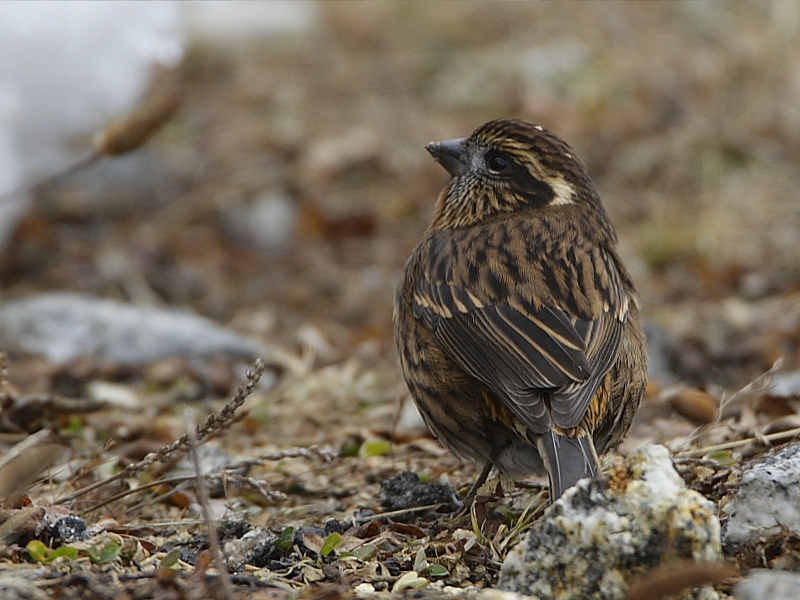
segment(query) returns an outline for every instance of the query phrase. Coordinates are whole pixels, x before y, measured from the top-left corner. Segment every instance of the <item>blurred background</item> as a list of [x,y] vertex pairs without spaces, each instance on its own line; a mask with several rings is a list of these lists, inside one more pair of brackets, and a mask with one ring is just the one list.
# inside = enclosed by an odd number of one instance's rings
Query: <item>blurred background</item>
[[[434,3],[291,2],[3,3],[0,9],[0,184],[3,188],[0,265],[0,342],[10,353],[9,380],[20,390],[86,396],[97,381],[110,382],[141,400],[154,391],[183,399],[225,396],[239,373],[228,358],[264,354],[278,366],[250,431],[277,443],[360,440],[390,430],[397,397],[404,393],[392,338],[391,309],[395,281],[426,225],[446,176],[423,148],[429,141],[467,135],[487,119],[513,116],[538,122],[565,138],[583,159],[620,234],[622,254],[640,289],[652,353],[651,412],[643,411],[634,440],[684,436],[707,416],[685,421],[663,394],[681,384],[712,406],[783,358],[787,374],[800,370],[800,6],[787,0],[746,2]],[[149,349],[131,358],[115,351],[133,346],[130,328],[99,344],[89,339],[126,320],[114,314],[98,326],[97,299],[115,301],[115,309],[148,307],[154,316],[180,307],[226,338],[197,361],[198,336],[167,353]],[[178,89],[183,101],[175,116],[146,145],[123,157],[102,159],[73,175],[18,191],[85,158],[94,132],[150,94]],[[134,330],[152,342],[163,334],[148,331],[150,318],[134,316]],[[406,414],[400,429],[425,434]]]

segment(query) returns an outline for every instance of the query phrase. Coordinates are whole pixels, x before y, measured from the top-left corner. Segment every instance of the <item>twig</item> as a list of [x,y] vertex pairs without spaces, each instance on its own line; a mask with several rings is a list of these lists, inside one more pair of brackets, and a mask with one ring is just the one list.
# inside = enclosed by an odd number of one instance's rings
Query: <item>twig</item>
[[55,174],[33,183],[28,183],[0,195],[0,204],[12,197],[36,189],[48,187],[94,164],[104,157],[113,157],[122,155],[137,149],[161,128],[175,114],[182,100],[180,92],[176,89],[169,89],[145,100],[127,113],[106,125],[106,127],[95,134],[92,141],[93,148],[69,167]]
[[[138,493],[142,491],[163,485],[167,485],[183,483],[194,479],[194,476],[177,476],[175,477],[161,479],[143,484],[131,489],[125,490],[88,508],[81,510],[85,514],[90,513],[130,495]],[[179,491],[176,489],[170,491],[170,494]]]
[[770,442],[800,436],[800,427],[788,430],[760,436],[759,438],[753,437],[723,443],[680,452],[675,455],[682,457],[696,457],[703,456],[707,454],[724,450],[745,446],[751,443],[766,440]]
[[197,451],[198,440],[196,435],[194,413],[193,409],[187,409],[184,414],[189,451],[195,474],[197,495],[206,529],[210,549],[212,553],[214,563],[217,569],[223,593],[228,600],[235,600],[234,591],[223,557],[209,507],[209,496],[205,478],[202,473]]
[[419,506],[382,513],[360,517],[353,519],[353,523],[358,525],[375,520],[377,520],[410,514],[418,512],[422,512],[437,508],[444,503],[437,503],[434,504]]
[[[232,399],[218,412],[210,415],[202,426],[196,426],[196,437],[200,443],[210,435],[230,425],[234,418],[236,411],[252,393],[256,385],[267,368],[266,364],[260,358],[255,360],[251,369],[246,373],[247,381],[241,384]],[[118,480],[140,472],[148,468],[157,462],[163,463],[178,455],[187,453],[188,447],[188,435],[184,434],[177,440],[171,444],[163,446],[155,453],[150,453],[140,461],[130,465],[114,475],[79,490],[70,495],[56,501],[56,504],[64,504],[103,486]]]
[[729,406],[735,404],[742,396],[751,392],[767,389],[771,386],[771,380],[774,374],[778,372],[783,367],[784,359],[782,356],[775,360],[771,367],[765,372],[754,379],[749,383],[743,387],[728,399],[723,398],[720,403],[717,420],[718,423],[723,417],[723,410]]
[[[204,478],[209,482],[216,483],[224,478],[226,483],[249,485],[254,490],[267,502],[275,503],[285,500],[286,496],[281,492],[265,489],[262,483],[230,471],[235,471],[237,467],[232,465],[224,468],[221,472],[213,472],[205,474]],[[195,480],[195,475],[183,475],[158,479],[121,492],[90,507],[82,510],[83,514],[90,513],[123,498],[155,487],[179,484]],[[181,490],[177,488],[170,491],[165,495],[176,493]],[[261,464],[257,462],[253,464]]]

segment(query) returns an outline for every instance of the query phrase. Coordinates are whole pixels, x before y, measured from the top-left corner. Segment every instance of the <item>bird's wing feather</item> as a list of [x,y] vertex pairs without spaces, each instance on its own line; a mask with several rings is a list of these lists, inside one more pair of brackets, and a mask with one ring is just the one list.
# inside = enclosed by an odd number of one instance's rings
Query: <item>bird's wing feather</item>
[[622,288],[614,261],[607,258],[602,265],[602,277],[577,278],[583,286],[593,285],[602,289],[577,290],[585,296],[603,300],[594,315],[577,316],[566,298],[560,303],[549,291],[548,304],[542,304],[533,291],[537,288],[522,281],[504,298],[491,297],[477,286],[471,288],[455,281],[435,281],[429,276],[420,277],[413,296],[413,312],[434,334],[442,347],[462,369],[486,385],[519,418],[536,433],[543,433],[554,425],[565,429],[578,426],[592,398],[616,358],[627,313],[627,301],[619,292]]

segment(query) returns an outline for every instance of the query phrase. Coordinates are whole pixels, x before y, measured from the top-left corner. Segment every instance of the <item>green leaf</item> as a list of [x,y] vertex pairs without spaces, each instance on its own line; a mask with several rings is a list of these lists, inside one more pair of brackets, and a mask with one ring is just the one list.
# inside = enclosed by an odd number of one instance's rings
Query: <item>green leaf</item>
[[423,570],[418,572],[420,576],[433,578],[444,577],[449,576],[449,571],[444,567],[440,565],[436,564],[430,564]]
[[372,457],[388,455],[391,451],[391,442],[382,438],[372,438],[365,441],[360,448],[359,453],[362,457]]
[[73,547],[67,546],[61,546],[49,554],[46,559],[45,563],[50,563],[58,558],[62,557],[66,557],[70,559],[75,559],[78,555],[78,549]]
[[354,550],[354,553],[357,558],[361,560],[367,560],[372,558],[377,555],[378,549],[376,545],[372,544],[366,544],[359,547]]
[[82,420],[76,416],[71,416],[66,427],[62,428],[62,433],[69,436],[76,437],[80,437],[84,428]]
[[432,477],[430,473],[426,471],[425,471],[417,473],[420,483],[427,483],[432,481]]
[[723,450],[708,454],[708,458],[717,462],[723,465],[730,465],[736,462],[731,451],[729,450]]
[[355,456],[358,454],[360,446],[357,440],[352,437],[348,437],[342,444],[339,451],[339,456],[344,457],[350,457]]
[[171,567],[177,563],[180,556],[180,551],[178,548],[174,548],[162,558],[161,563],[161,567],[167,568]]
[[417,552],[415,557],[414,566],[414,570],[418,573],[426,569],[429,565],[424,548],[420,547]]
[[51,550],[39,540],[32,540],[26,545],[26,549],[33,560],[39,563],[44,563],[47,555]]
[[278,538],[273,542],[273,546],[280,550],[285,551],[289,550],[293,546],[294,540],[294,527],[288,527],[283,530]]
[[98,554],[96,549],[92,547],[86,548],[86,553],[90,560],[91,564],[100,564],[100,558]]
[[115,561],[118,557],[121,551],[121,547],[118,543],[110,542],[102,548],[99,559],[99,563],[103,564]]
[[320,550],[320,556],[326,557],[336,550],[337,547],[341,544],[342,538],[341,534],[334,532],[325,538],[324,542]]

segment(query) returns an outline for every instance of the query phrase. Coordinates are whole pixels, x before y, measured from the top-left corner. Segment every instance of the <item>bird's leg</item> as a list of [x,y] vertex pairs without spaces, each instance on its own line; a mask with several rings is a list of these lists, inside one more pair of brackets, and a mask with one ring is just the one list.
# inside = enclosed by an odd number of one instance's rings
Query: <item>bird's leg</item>
[[477,479],[466,496],[463,503],[465,507],[469,507],[474,500],[478,490],[486,481],[493,467],[493,462],[487,461]]

